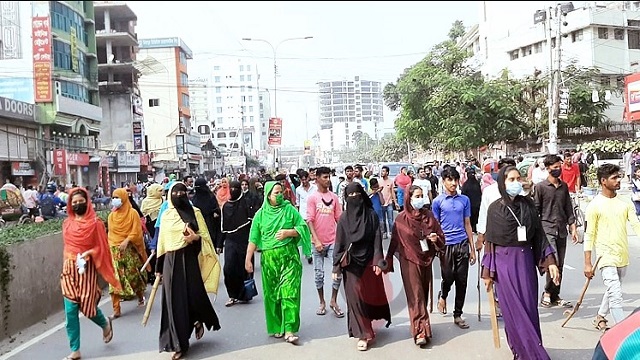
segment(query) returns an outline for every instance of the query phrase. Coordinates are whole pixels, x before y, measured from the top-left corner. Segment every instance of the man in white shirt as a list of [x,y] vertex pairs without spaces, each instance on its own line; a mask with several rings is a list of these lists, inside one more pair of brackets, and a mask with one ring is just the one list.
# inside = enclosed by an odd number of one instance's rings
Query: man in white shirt
[[[301,185],[297,187],[295,191],[296,201],[296,205],[301,215],[306,222],[307,219],[307,203],[309,195],[313,194],[317,189],[316,185],[310,183],[309,173],[303,170],[299,174]],[[312,264],[312,257],[306,257],[308,264]]]
[[424,167],[418,169],[418,178],[413,181],[413,185],[418,186],[422,189],[423,193],[429,195],[425,197],[425,203],[430,205],[433,200],[432,187],[431,182],[427,179],[427,175]]
[[38,214],[37,207],[38,195],[38,191],[34,190],[33,185],[28,185],[26,190],[23,195],[24,201],[24,205],[28,210],[30,217],[35,218]]
[[544,158],[542,158],[537,160],[537,166],[533,165],[531,166],[535,166],[531,174],[531,179],[533,183],[533,184],[537,184],[547,179],[548,177],[548,173],[545,166],[544,165]]

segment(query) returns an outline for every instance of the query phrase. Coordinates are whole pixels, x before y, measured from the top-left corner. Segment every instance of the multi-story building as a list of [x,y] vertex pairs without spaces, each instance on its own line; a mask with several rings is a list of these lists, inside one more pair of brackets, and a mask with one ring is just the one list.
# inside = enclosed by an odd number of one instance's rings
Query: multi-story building
[[354,133],[360,131],[367,134],[373,139],[378,139],[383,123],[383,107],[382,86],[380,82],[365,80],[361,80],[359,76],[355,76],[354,80],[344,80],[319,82],[320,130],[320,149],[324,156],[332,151],[352,147],[354,143]]
[[119,184],[128,180],[135,180],[140,173],[145,179],[149,158],[146,153],[142,99],[138,85],[138,79],[140,72],[135,65],[138,43],[135,28],[137,16],[125,2],[94,1],[98,67],[98,76],[103,118],[100,135],[100,148],[106,152],[110,176],[105,181],[105,188],[109,188],[108,183]]
[[260,132],[260,145],[261,155],[265,156],[268,152],[268,138],[269,120],[271,116],[271,97],[270,92],[266,89],[259,89],[259,104]]
[[152,164],[159,177],[164,173],[181,172],[191,174],[199,174],[199,166],[202,159],[200,139],[192,123],[191,118],[187,61],[193,58],[193,53],[183,40],[177,37],[167,38],[139,39],[139,49],[137,65],[141,71],[139,82],[140,91],[146,97],[143,102],[144,114],[144,126],[147,138],[148,150],[152,158]]
[[257,65],[238,59],[225,62],[220,60],[213,63],[209,83],[210,121],[216,124],[211,130],[211,137],[214,145],[220,150],[235,153],[240,153],[244,152],[248,155],[255,155],[261,150],[262,138],[258,84],[258,74]]
[[209,84],[208,78],[205,77],[189,78],[189,84],[190,106],[192,122],[200,135],[200,141],[202,145],[206,144],[211,138],[211,129],[215,128],[215,121],[210,118],[210,114],[211,104],[209,94],[210,93],[208,84]]
[[[543,10],[537,13],[533,8],[524,12],[516,8],[511,17],[527,21],[519,21],[516,26],[512,21],[509,26],[503,25],[504,13],[503,4],[488,2],[481,2],[480,23],[469,30],[458,44],[471,50],[474,55],[471,60],[486,77],[497,77],[505,68],[516,77],[530,76],[537,70],[547,72],[551,63],[555,69],[559,61],[563,67],[573,63],[581,66],[599,68],[601,75],[601,83],[622,89],[622,80],[625,75],[638,71],[640,62],[640,6],[638,2],[626,1],[624,2],[588,2],[584,7],[574,7],[567,2],[563,11],[567,14],[560,21],[556,18],[550,20],[552,37],[549,44],[545,30],[546,18],[550,15]],[[623,111],[622,97],[614,92],[609,100],[614,104],[604,113],[613,121],[622,121]],[[557,58],[555,48],[558,41],[555,36],[559,27],[562,35],[559,42],[561,59]]]
[[42,154],[39,162],[46,165],[47,174],[59,183],[89,186],[96,185],[101,164],[100,158],[90,156],[96,153],[97,143],[102,117],[98,88],[96,48],[93,1],[40,1],[24,2],[0,2],[2,9],[2,44],[3,56],[0,62],[0,96],[36,104],[36,119],[43,127],[43,147],[36,152]]

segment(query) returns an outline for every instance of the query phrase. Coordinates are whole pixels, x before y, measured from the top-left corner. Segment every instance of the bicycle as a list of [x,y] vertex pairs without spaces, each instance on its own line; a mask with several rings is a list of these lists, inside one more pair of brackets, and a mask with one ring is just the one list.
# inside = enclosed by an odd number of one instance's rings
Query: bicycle
[[575,221],[576,226],[579,227],[583,227],[585,223],[586,220],[584,211],[581,208],[580,204],[580,200],[583,196],[580,194],[570,194],[571,200],[572,202]]

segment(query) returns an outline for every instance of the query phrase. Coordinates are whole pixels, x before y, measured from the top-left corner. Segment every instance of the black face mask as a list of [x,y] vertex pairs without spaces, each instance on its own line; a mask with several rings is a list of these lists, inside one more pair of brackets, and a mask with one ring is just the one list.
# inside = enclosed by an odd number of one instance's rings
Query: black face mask
[[562,169],[554,169],[549,172],[551,176],[556,177],[554,178],[558,178],[560,177],[562,173]]
[[240,197],[242,193],[242,189],[239,187],[231,187],[230,190],[230,199],[232,200],[236,200]]
[[77,215],[82,216],[87,213],[87,204],[86,202],[84,203],[79,203],[72,205],[72,209],[73,213]]
[[175,208],[186,208],[191,205],[190,204],[189,200],[186,195],[181,195],[183,196],[171,196],[171,202]]

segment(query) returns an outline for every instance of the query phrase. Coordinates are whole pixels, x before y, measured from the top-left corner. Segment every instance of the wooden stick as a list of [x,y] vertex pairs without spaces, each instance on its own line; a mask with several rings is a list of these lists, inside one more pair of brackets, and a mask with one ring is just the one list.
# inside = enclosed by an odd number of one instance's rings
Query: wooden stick
[[[143,265],[140,269],[140,273],[144,273],[145,270],[150,263],[154,256],[155,256],[155,252],[152,252],[151,254]],[[154,270],[153,268],[152,271]]]
[[433,313],[433,265],[431,265],[431,272],[429,286],[429,313]]
[[145,312],[143,316],[142,323],[142,327],[146,326],[155,298],[159,285],[161,278],[161,276],[156,276],[155,281],[154,281]]
[[481,272],[482,267],[480,261],[480,250],[478,250],[477,253],[476,263],[478,267],[477,292],[478,290],[478,312],[477,317],[479,322],[481,322],[481,292],[480,288],[481,284]]
[[[561,327],[564,327],[578,311],[583,301],[587,291],[590,284],[591,278],[587,278],[583,287],[580,295],[574,307],[570,310],[566,310],[564,313],[567,317],[563,323],[562,323]],[[593,267],[593,271],[597,270],[597,266],[602,256],[599,256],[596,261]]]
[[500,349],[500,339],[496,309],[495,299],[494,294],[493,285],[491,285],[488,290],[488,294],[491,320],[493,339],[495,349]]

